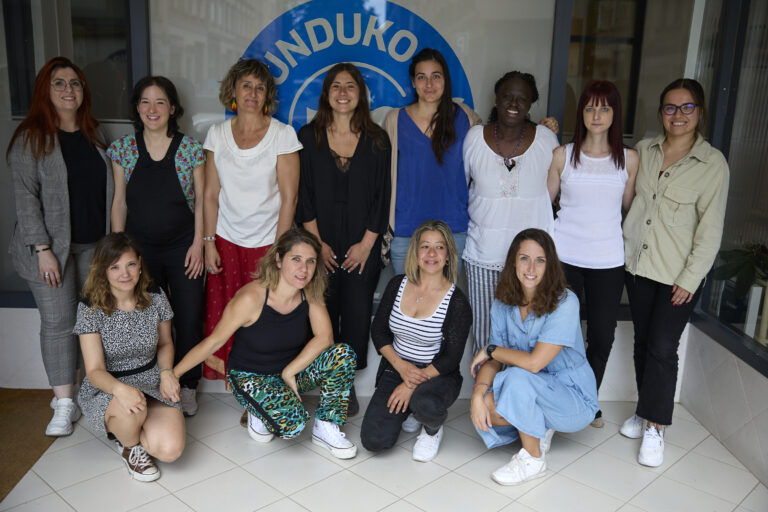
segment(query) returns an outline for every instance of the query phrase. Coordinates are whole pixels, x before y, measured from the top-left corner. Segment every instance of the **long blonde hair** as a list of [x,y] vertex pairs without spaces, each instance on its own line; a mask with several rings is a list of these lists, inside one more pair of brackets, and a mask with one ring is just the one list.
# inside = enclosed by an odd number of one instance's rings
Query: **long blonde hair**
[[317,258],[317,265],[314,273],[303,289],[310,302],[324,304],[323,298],[327,285],[327,276],[323,269],[318,269],[322,264],[320,260],[321,256],[321,244],[313,234],[301,228],[292,228],[281,235],[259,262],[258,281],[267,288],[274,290],[280,281],[280,270],[276,263],[278,259],[282,262],[283,258],[296,244],[304,243],[312,247]]

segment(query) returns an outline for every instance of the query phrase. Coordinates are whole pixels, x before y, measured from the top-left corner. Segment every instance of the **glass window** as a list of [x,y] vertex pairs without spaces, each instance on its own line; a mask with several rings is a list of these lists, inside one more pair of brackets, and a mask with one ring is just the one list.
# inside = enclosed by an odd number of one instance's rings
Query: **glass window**
[[768,283],[768,178],[764,168],[768,157],[768,103],[763,99],[768,81],[768,53],[765,46],[768,30],[765,21],[768,17],[768,2],[751,2],[739,72],[738,88],[728,158],[730,169],[730,185],[721,254],[716,263],[712,281],[702,302],[704,310],[717,318],[726,325],[767,345],[768,317],[768,302],[765,297]]
[[83,69],[92,95],[93,115],[100,120],[117,119],[128,119],[130,114],[129,103],[132,86],[130,72],[131,66],[128,0],[71,0],[71,15],[73,46],[73,61]]

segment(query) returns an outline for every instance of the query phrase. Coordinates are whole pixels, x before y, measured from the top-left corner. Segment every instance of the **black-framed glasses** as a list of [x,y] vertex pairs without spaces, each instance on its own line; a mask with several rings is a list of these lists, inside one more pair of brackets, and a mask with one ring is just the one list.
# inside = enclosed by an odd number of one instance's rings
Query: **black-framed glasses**
[[681,113],[685,115],[689,115],[693,113],[695,109],[698,105],[694,103],[686,103],[681,105],[667,104],[662,105],[662,113],[668,116],[671,116],[675,114],[678,109]]
[[59,78],[51,81],[51,84],[54,90],[58,92],[64,91],[67,87],[68,84],[73,91],[76,90],[82,90],[83,86],[82,82],[78,79],[73,79],[68,82],[66,80]]

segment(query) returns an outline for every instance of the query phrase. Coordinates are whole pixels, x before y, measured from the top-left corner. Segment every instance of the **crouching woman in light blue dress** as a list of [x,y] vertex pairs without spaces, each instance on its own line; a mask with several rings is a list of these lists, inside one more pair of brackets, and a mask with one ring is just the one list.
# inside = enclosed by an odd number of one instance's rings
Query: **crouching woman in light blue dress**
[[491,311],[490,344],[475,355],[471,367],[472,375],[476,378],[471,401],[471,417],[475,427],[489,449],[521,439],[522,448],[507,464],[493,472],[492,479],[503,485],[515,485],[544,475],[546,471],[545,455],[555,431],[576,432],[589,425],[598,409],[596,380],[586,358],[579,317],[579,303],[575,294],[566,288],[566,282],[551,237],[540,229],[528,229],[519,233],[512,242],[497,287]]

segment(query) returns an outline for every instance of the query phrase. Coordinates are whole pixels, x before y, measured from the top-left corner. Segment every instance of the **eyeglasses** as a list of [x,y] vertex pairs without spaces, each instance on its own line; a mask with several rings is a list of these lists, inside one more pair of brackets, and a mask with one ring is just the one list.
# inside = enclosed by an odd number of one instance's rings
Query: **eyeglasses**
[[662,105],[661,111],[664,115],[671,116],[675,114],[678,109],[681,113],[685,115],[689,115],[693,113],[695,109],[698,105],[694,103],[686,103],[681,105],[667,104]]
[[77,79],[70,80],[68,83],[66,80],[60,78],[51,81],[51,85],[55,91],[60,92],[66,90],[67,86],[69,85],[73,91],[78,90],[82,90],[83,86],[82,82]]

